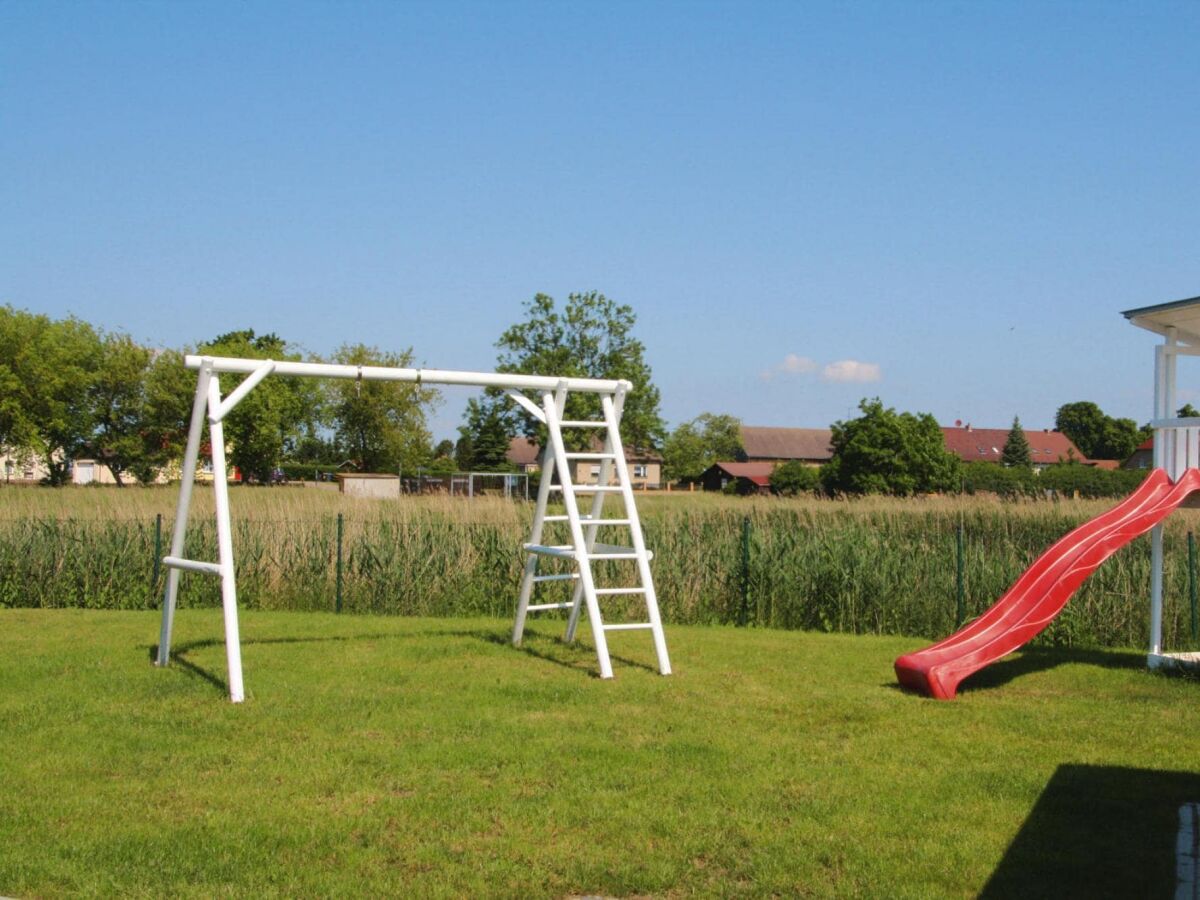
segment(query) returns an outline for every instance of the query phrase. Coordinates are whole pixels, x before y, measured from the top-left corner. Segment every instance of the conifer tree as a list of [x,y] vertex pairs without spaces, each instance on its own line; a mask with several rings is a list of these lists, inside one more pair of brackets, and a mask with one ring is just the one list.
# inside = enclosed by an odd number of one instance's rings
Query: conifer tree
[[1031,449],[1020,422],[1016,415],[1002,451],[1001,461],[1003,465],[1015,468],[1032,469]]

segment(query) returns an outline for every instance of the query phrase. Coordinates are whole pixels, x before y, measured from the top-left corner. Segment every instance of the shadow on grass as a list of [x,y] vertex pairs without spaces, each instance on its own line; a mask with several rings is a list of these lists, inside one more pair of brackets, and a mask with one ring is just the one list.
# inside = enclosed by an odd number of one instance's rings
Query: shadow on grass
[[1059,896],[1115,897],[1176,897],[1176,846],[1180,806],[1200,800],[1200,776],[1194,773],[1065,764],[1057,769],[981,893],[980,898]]
[[[546,635],[527,627],[521,646],[514,648],[530,656],[576,671],[585,671],[589,676],[599,678],[599,673],[594,668],[596,660],[594,646],[578,639],[570,644],[554,636]],[[471,636],[493,644],[511,646],[510,636],[481,630],[452,632],[464,636]],[[642,669],[653,673],[658,671],[653,666],[615,654],[610,651],[610,661],[627,667]],[[572,655],[567,658],[539,649],[535,643],[544,643]]]
[[[958,687],[958,694],[999,687],[1024,676],[1052,669],[1065,664],[1080,664],[1109,669],[1139,670],[1146,668],[1145,655],[1132,651],[1116,651],[1099,649],[1060,648],[1048,647],[1027,647],[1015,654],[991,664],[965,679]],[[884,686],[895,690],[916,693],[894,681],[889,681]],[[1160,670],[1165,673],[1176,674],[1174,670]]]
[[[374,633],[354,635],[333,635],[306,637],[280,637],[242,638],[241,646],[261,645],[392,640],[434,636],[465,637],[499,646],[512,647],[508,632],[500,633],[483,629],[450,629],[439,628],[403,633]],[[527,628],[522,646],[514,648],[528,656],[597,678],[599,673],[594,669],[595,649],[584,641],[567,644],[558,639]],[[188,659],[188,652],[214,647],[224,647],[225,638],[208,638],[175,645],[171,653],[171,664],[208,683],[225,695],[229,690],[228,682],[222,677]],[[613,663],[654,672],[653,667],[641,662],[610,653]],[[536,644],[551,644],[569,656],[556,654],[539,648]],[[146,647],[152,663],[157,660],[158,643]]]
[[1023,676],[1052,669],[1065,664],[1083,664],[1109,669],[1144,669],[1146,664],[1144,655],[1129,651],[1113,651],[1100,649],[1057,648],[1047,647],[1030,647],[1013,656],[1007,657],[988,666],[964,680],[959,687],[960,693],[999,687]]

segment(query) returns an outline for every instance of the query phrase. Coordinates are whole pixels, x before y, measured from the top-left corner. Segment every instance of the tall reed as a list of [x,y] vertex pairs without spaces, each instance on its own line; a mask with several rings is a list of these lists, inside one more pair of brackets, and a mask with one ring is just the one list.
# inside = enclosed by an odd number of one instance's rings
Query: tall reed
[[[953,631],[955,616],[956,528],[964,527],[967,612],[972,617],[987,608],[1043,549],[1106,506],[1098,502],[1003,502],[982,498],[839,501],[760,501],[699,497],[651,497],[642,505],[647,544],[656,552],[652,566],[664,618],[674,623],[735,623],[744,614],[753,626],[937,637]],[[344,514],[343,608],[348,612],[411,615],[512,615],[532,507],[494,499],[417,498],[399,502],[355,501],[316,490],[240,489],[232,491],[238,588],[243,606],[266,609],[331,610],[336,599],[336,514]],[[166,491],[36,491],[0,490],[0,606],[141,609],[159,606],[164,576],[154,579],[154,515],[164,513],[163,546],[168,546],[174,494]],[[1147,641],[1149,542],[1144,537],[1119,552],[1091,577],[1039,640],[1048,643],[1141,646]],[[1196,511],[1183,510],[1167,521],[1164,634],[1167,647],[1191,647],[1185,532],[1199,523]],[[197,559],[217,558],[211,502],[199,491],[184,555]],[[182,606],[211,606],[219,602],[211,577],[184,574],[180,599]],[[612,619],[643,616],[635,596],[615,596],[604,601]],[[601,584],[631,583],[627,562],[601,566]],[[545,599],[567,599],[567,586],[543,586]],[[749,519],[749,554],[743,552],[745,518]]]

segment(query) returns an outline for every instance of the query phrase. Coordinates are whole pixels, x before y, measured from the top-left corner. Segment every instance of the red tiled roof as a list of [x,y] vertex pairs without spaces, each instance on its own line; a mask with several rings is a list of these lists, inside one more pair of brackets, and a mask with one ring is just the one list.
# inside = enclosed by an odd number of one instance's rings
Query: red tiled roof
[[1118,470],[1121,466],[1121,460],[1090,460],[1085,464],[1091,467],[1106,470]]
[[506,457],[510,463],[520,466],[536,465],[540,463],[540,451],[538,446],[525,437],[518,436],[511,439]]
[[789,460],[826,461],[833,457],[830,443],[832,434],[830,429],[742,426],[741,435],[746,455],[750,460]]
[[[957,455],[964,461],[981,461],[1000,462],[1004,445],[1011,429],[978,428],[967,427],[942,427],[946,449]],[[1057,431],[1024,430],[1025,436],[1030,446],[1031,462],[1035,465],[1045,465],[1073,458],[1083,463],[1087,459],[1066,435]]]
[[775,468],[775,464],[770,462],[717,462],[713,464],[713,468],[718,468],[734,478],[747,478],[758,484],[769,484],[769,477]]

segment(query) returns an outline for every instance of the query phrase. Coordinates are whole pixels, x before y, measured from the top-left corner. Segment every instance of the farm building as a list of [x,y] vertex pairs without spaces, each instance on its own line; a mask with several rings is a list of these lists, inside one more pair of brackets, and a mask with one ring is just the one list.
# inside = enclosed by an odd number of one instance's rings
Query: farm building
[[[662,456],[653,451],[641,451],[625,446],[625,457],[633,489],[658,488],[662,482]],[[525,437],[513,437],[505,457],[522,473],[536,473],[540,467],[541,452],[537,445]],[[575,484],[596,484],[599,476],[600,462],[582,460],[576,461],[572,477]],[[598,452],[603,448],[597,439],[593,446],[593,451]],[[610,484],[616,484],[615,472],[610,478]]]
[[[996,428],[975,428],[969,424],[961,427],[942,427],[946,449],[965,462],[982,461],[1000,463],[1003,451],[1010,429]],[[1086,458],[1066,435],[1057,431],[1023,430],[1029,445],[1032,464],[1035,470],[1044,468],[1049,465],[1074,459],[1080,462],[1087,462]]]
[[1154,441],[1152,436],[1139,445],[1131,456],[1121,464],[1121,468],[1126,469],[1147,469],[1152,467],[1153,463],[1153,451]]
[[0,450],[0,477],[5,483],[36,484],[49,475],[48,470],[42,460],[35,455],[14,451]]
[[819,465],[828,461],[832,455],[831,441],[832,431],[827,428],[803,428],[779,427],[742,426],[741,435],[744,452],[741,462],[769,462],[776,463],[795,460],[814,465]]
[[773,461],[757,461],[753,462],[717,462],[704,471],[699,478],[705,491],[722,491],[730,484],[736,484],[736,493],[743,494],[770,493],[770,477],[776,465]]

